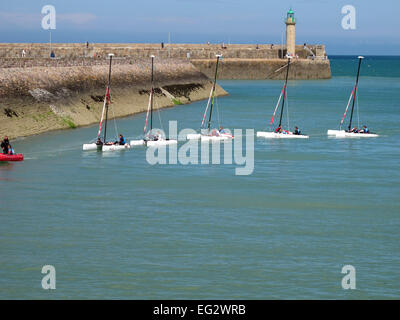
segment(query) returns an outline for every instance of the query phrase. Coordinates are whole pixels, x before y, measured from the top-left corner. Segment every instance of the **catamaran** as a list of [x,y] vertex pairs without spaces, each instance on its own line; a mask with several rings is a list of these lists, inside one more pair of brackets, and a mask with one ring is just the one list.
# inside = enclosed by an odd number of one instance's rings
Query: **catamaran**
[[[110,100],[111,76],[112,57],[115,55],[109,53],[109,65],[108,84],[106,90],[102,112],[101,118],[99,126],[98,134],[96,142],[85,144],[83,144],[83,150],[87,151],[91,150],[104,151],[112,151],[129,149],[130,148],[129,144],[122,145],[115,143],[111,142],[107,142],[107,132],[108,112]],[[103,140],[101,140],[101,134],[102,130],[103,120],[105,120]]]
[[[153,113],[154,91],[154,60],[155,56],[153,54],[151,57],[151,87],[147,111],[144,128],[144,138],[139,140],[131,140],[130,143],[131,146],[138,146],[142,145],[151,146],[159,146],[166,145],[177,144],[177,140],[175,140],[163,137],[160,132],[153,132]],[[149,114],[150,114],[150,130],[146,133]]]
[[[378,134],[372,133],[365,129],[361,130],[356,130],[352,129],[352,124],[354,108],[357,95],[358,86],[361,63],[364,58],[363,56],[358,57],[359,61],[358,68],[355,86],[354,86],[347,104],[344,114],[342,118],[339,126],[339,130],[328,130],[327,133],[330,136],[334,136],[340,138],[353,138],[358,137],[356,138],[378,137]],[[348,130],[343,130],[342,125],[346,116],[350,104],[352,100],[352,106],[350,118],[348,128]]]
[[275,116],[280,104],[281,99],[282,101],[279,124],[277,129],[271,132],[259,131],[257,133],[257,137],[261,137],[269,139],[275,138],[296,139],[305,139],[309,138],[309,136],[301,134],[299,130],[296,132],[292,132],[288,130],[284,130],[282,127],[283,112],[285,104],[285,99],[287,96],[287,87],[288,77],[290,65],[290,61],[291,57],[287,56],[288,60],[286,69],[287,69],[285,82],[283,86],[282,90],[271,119],[270,124],[271,126],[274,122]]
[[[219,62],[223,55],[216,55],[217,60],[213,85],[211,90],[200,128],[201,133],[190,134],[186,135],[188,140],[200,140],[205,141],[224,140],[233,139],[234,137],[229,133],[224,131],[222,128],[218,129],[210,129],[215,98],[216,85],[217,79],[217,75]],[[210,107],[209,115],[206,129],[204,126],[206,117],[209,107]]]

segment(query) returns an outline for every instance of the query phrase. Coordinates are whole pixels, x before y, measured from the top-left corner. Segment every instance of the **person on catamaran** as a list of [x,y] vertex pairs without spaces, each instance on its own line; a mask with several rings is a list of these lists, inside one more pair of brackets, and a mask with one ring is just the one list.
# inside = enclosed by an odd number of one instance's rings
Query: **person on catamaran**
[[103,145],[103,143],[100,137],[98,137],[98,139],[96,141],[96,145]]
[[364,133],[368,134],[369,132],[369,130],[366,125],[364,125],[362,130],[359,131],[359,133]]
[[301,135],[301,132],[297,126],[296,126],[294,131],[293,134],[296,135]]
[[219,133],[225,133],[225,131],[222,126],[220,126],[219,131]]
[[213,129],[211,133],[211,136],[219,136],[219,132],[215,129]]
[[9,140],[7,136],[5,136],[3,141],[1,143],[1,147],[3,151],[3,154],[7,154],[12,155],[13,153],[12,148],[9,142]]
[[352,128],[349,132],[352,133],[359,133],[359,131],[357,127]]
[[144,140],[147,141],[158,141],[159,139],[159,133],[155,134],[154,134],[150,131],[148,135],[146,136]]
[[284,134],[289,134],[289,131],[285,130],[282,129],[281,124],[275,131],[275,133]]
[[118,141],[114,144],[125,145],[126,143],[126,141],[122,134],[120,134],[119,137],[119,141]]
[[280,124],[275,130],[275,133],[282,133],[283,129],[282,131],[282,128]]

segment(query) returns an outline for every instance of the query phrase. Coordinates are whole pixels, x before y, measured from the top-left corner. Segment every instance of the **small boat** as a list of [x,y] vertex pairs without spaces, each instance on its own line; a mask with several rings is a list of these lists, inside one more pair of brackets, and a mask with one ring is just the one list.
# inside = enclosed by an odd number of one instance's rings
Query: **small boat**
[[338,138],[370,138],[379,137],[379,135],[375,133],[361,133],[349,132],[345,130],[328,130],[327,132],[328,136],[332,136]]
[[[363,56],[358,57],[359,61],[358,68],[355,86],[354,86],[347,104],[344,114],[342,118],[339,126],[339,130],[328,130],[326,135],[341,138],[369,138],[378,137],[379,135],[375,133],[371,133],[355,132],[351,131],[352,127],[353,115],[355,103],[357,95],[358,86],[361,63],[364,58]],[[348,130],[343,130],[342,127],[344,121],[349,107],[352,101],[352,106],[349,123]]]
[[303,135],[301,134],[297,135],[292,132],[288,131],[284,131],[284,133],[268,132],[257,131],[257,137],[261,137],[269,139],[307,139],[310,137],[307,135]]
[[[268,139],[308,139],[309,137],[308,135],[296,134],[288,130],[281,129],[281,132],[273,131],[258,131],[256,136]],[[287,56],[288,60],[286,70],[286,78],[279,98],[274,111],[270,124],[271,125],[273,124],[275,116],[280,104],[281,99],[282,101],[279,124],[278,128],[282,128],[282,124],[283,112],[285,104],[285,99],[287,96],[287,86],[290,64],[291,56]]]
[[[213,85],[211,90],[200,128],[200,133],[190,134],[187,135],[187,140],[215,141],[226,140],[235,138],[234,136],[227,132],[222,129],[211,129],[211,123],[212,117],[215,98],[215,95],[217,79],[218,68],[219,62],[223,55],[216,55],[217,60]],[[206,116],[210,106],[209,116],[206,128],[204,127]]]
[[[83,150],[86,151],[96,150],[99,151],[112,151],[125,150],[130,148],[130,145],[126,143],[126,144],[122,145],[116,144],[112,142],[107,142],[107,130],[108,116],[108,112],[110,101],[111,76],[112,58],[114,54],[109,54],[110,63],[109,64],[108,84],[106,90],[102,112],[101,118],[99,126],[97,141],[87,144],[83,144]],[[102,130],[103,120],[105,120],[103,140],[101,140],[101,134]]]
[[[130,146],[142,146],[144,145],[150,147],[154,147],[175,144],[177,144],[177,140],[167,138],[161,135],[160,131],[155,133],[153,131],[153,114],[154,92],[154,60],[155,56],[153,54],[151,57],[151,87],[150,92],[147,112],[146,117],[144,128],[144,138],[137,140],[130,140]],[[150,130],[146,133],[149,114],[150,114]]]
[[24,159],[24,158],[23,154],[12,154],[14,155],[5,154],[1,153],[0,156],[0,161],[5,162],[10,162],[23,161]]

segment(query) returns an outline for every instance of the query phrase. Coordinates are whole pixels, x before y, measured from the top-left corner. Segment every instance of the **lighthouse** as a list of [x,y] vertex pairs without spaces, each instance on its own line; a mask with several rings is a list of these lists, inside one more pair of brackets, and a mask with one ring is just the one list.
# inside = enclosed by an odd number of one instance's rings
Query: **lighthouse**
[[296,21],[294,15],[294,13],[292,9],[290,9],[287,14],[286,21],[285,19],[286,29],[286,42],[287,54],[290,55],[295,56],[295,27]]

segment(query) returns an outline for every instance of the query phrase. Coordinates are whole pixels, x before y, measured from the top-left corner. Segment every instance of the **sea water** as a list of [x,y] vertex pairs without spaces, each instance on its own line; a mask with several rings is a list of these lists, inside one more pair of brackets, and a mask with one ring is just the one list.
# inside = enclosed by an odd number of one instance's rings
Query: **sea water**
[[[12,141],[16,151],[24,153],[25,162],[0,164],[0,299],[55,299],[92,299],[100,298],[123,299],[322,299],[400,298],[400,163],[400,57],[367,57],[363,62],[360,81],[358,107],[354,112],[353,125],[367,124],[371,131],[379,133],[380,137],[375,139],[333,139],[326,136],[327,129],[337,129],[355,80],[357,57],[332,57],[332,80],[288,81],[288,117],[284,111],[283,124],[299,128],[311,138],[307,140],[269,140],[255,138],[253,174],[246,176],[235,176],[234,165],[150,165],[146,160],[146,149],[138,147],[127,151],[104,153],[82,151],[82,145],[97,136],[97,126],[54,132]],[[270,120],[282,86],[282,81],[219,81],[230,95],[217,100],[213,124],[231,128],[268,130]],[[165,130],[169,120],[178,120],[178,128],[199,128],[206,101],[163,110],[159,113]],[[127,137],[138,138],[142,134],[145,114],[118,120],[109,122],[109,134],[122,133]],[[53,265],[56,270],[56,290],[44,290],[41,286],[43,265]],[[356,290],[342,289],[342,267],[350,264],[356,269]],[[157,114],[154,123],[160,127]]]

